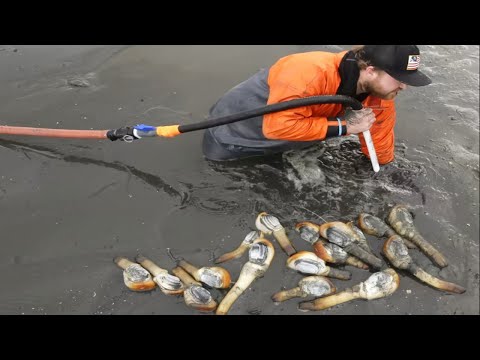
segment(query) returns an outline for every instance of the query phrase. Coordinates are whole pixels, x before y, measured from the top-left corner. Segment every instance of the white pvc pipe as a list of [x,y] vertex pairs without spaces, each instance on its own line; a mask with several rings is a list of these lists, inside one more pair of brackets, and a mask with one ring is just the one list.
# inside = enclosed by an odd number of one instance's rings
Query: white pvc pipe
[[364,138],[367,146],[371,161],[373,169],[377,173],[380,169],[375,149],[371,136],[370,131],[368,130],[363,132]]

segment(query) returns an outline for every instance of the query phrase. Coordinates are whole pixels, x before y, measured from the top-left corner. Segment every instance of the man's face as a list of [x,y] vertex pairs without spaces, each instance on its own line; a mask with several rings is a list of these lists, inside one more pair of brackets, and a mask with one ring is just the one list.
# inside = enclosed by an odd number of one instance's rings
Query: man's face
[[375,75],[371,77],[369,82],[367,84],[367,89],[369,93],[375,96],[385,100],[391,100],[395,98],[401,90],[405,90],[407,87],[407,85],[397,80],[384,71],[379,69],[375,69],[374,73]]

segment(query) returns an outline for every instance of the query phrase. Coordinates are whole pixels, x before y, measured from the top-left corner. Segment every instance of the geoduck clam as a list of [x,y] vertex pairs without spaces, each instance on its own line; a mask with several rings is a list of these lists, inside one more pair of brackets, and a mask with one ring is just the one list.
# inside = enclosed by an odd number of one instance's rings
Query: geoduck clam
[[339,270],[325,265],[325,261],[320,258],[312,252],[306,251],[300,251],[295,254],[289,257],[286,263],[287,267],[294,270],[304,274],[313,275],[321,275],[326,276],[331,278],[335,278],[343,280],[349,280],[351,277],[351,273],[347,271]]
[[144,256],[139,254],[135,259],[137,263],[138,263],[147,270],[153,275],[153,280],[159,287],[162,292],[167,295],[178,295],[183,293],[185,288],[183,284],[180,279],[176,276],[169,274],[167,270],[162,268],[157,265],[152,261]]
[[314,244],[320,239],[320,225],[312,222],[305,221],[301,222],[300,222],[295,225],[295,230],[298,232],[301,239],[313,245]]
[[177,261],[177,266],[181,267],[191,275],[194,279],[203,283],[213,288],[224,289],[230,287],[231,281],[231,276],[229,272],[225,269],[221,267],[203,267],[199,268],[195,266],[183,259]]
[[[366,233],[370,235],[375,236],[379,238],[388,238],[392,236],[397,234],[389,225],[379,218],[370,214],[365,213],[361,213],[358,219],[358,223],[361,229]],[[402,238],[402,239],[407,247],[413,249],[418,247],[410,241],[406,239]]]
[[345,223],[336,221],[337,222],[330,222],[320,225],[320,234],[330,242],[342,247],[345,251],[355,256],[366,263],[377,269],[381,268],[383,263],[382,260],[368,252],[356,244],[357,236],[353,230],[348,226]]
[[397,235],[392,235],[385,243],[383,247],[383,253],[392,264],[395,267],[402,270],[406,270],[422,281],[430,285],[435,288],[446,291],[460,294],[464,293],[466,289],[453,283],[442,280],[431,275],[419,267],[412,259],[409,255],[407,247],[404,244],[401,237]]
[[242,242],[239,247],[232,251],[224,254],[215,259],[213,263],[219,264],[230,260],[239,258],[250,248],[254,241],[260,238],[263,238],[263,233],[259,231],[252,231],[247,234]]
[[156,284],[153,280],[151,274],[144,268],[139,264],[135,263],[124,257],[120,256],[113,259],[114,263],[123,270],[123,277],[125,285],[132,291],[149,291],[155,288]]
[[390,210],[387,221],[394,230],[404,238],[411,241],[416,245],[440,267],[445,267],[449,264],[446,259],[436,248],[423,238],[413,224],[413,219],[407,207],[403,205],[397,205]]
[[261,277],[263,277],[270,265],[275,253],[273,245],[266,239],[262,238],[254,241],[249,250],[249,261],[244,264],[237,281],[222,300],[219,305],[216,312],[217,315],[226,315],[233,304],[238,298],[251,284],[255,280]]
[[320,297],[335,293],[336,292],[336,288],[332,282],[328,278],[321,276],[308,276],[300,280],[297,287],[275,293],[272,297],[273,302],[282,302],[294,298],[299,297],[303,298],[309,296]]
[[350,221],[345,224],[357,235],[356,239],[356,243],[363,249],[373,255],[375,255],[374,254],[370,247],[364,234],[361,229],[358,228],[353,222],[354,221]]
[[256,228],[260,231],[268,235],[273,234],[273,235],[287,255],[290,256],[296,252],[296,251],[286,233],[285,229],[276,217],[265,212],[261,212],[257,217],[255,223]]
[[350,255],[339,246],[321,239],[314,244],[314,250],[315,254],[325,261],[325,262],[340,265],[346,264],[365,270],[369,269],[369,266],[362,261],[355,257]]
[[313,246],[314,253],[323,260],[328,263],[339,264],[341,265],[346,264],[354,266],[363,269],[368,269],[369,266],[353,256],[349,254],[337,245],[328,242],[320,238],[320,225],[309,222],[303,222],[295,224],[295,229],[300,233],[300,237],[304,240],[311,243]]
[[175,267],[171,272],[178,277],[185,285],[185,289],[183,293],[184,300],[187,306],[192,308],[198,311],[205,312],[210,312],[215,310],[218,304],[213,298],[209,291],[201,286],[201,284],[192,278],[183,268],[179,267]]
[[300,303],[298,308],[301,310],[323,310],[354,299],[360,299],[371,300],[385,297],[390,295],[397,290],[400,282],[400,279],[397,273],[393,269],[389,268],[388,269],[372,274],[367,280],[338,293],[310,301]]

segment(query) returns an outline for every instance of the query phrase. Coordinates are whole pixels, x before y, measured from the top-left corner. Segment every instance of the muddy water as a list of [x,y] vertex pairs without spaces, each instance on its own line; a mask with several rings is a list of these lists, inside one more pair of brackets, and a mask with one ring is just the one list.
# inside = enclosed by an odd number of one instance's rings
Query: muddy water
[[[441,270],[416,250],[410,254],[425,269],[435,275],[468,288],[464,295],[452,295],[430,288],[401,271],[401,286],[391,297],[372,301],[355,300],[322,312],[299,313],[295,299],[276,306],[269,297],[278,290],[294,287],[302,277],[285,267],[286,256],[275,242],[276,255],[265,277],[256,281],[232,307],[230,314],[479,314],[479,195],[479,148],[478,85],[479,47],[471,45],[421,46],[424,70],[435,82],[425,88],[410,88],[398,97],[396,136],[396,161],[373,174],[370,163],[359,152],[356,137],[338,138],[308,149],[265,158],[218,164],[204,160],[201,151],[201,132],[189,133],[173,139],[148,139],[130,144],[93,140],[69,140],[0,136],[1,169],[0,174],[0,224],[2,231],[0,267],[6,275],[0,298],[0,314],[198,314],[184,305],[182,298],[164,296],[159,290],[142,294],[129,292],[123,284],[121,271],[111,260],[119,254],[132,258],[140,252],[167,269],[175,266],[166,249],[200,266],[211,266],[213,257],[237,247],[253,226],[257,212],[266,211],[278,216],[298,251],[310,248],[292,229],[297,221],[349,221],[366,211],[383,218],[395,203],[409,204],[418,230],[447,257],[451,265]],[[228,89],[287,53],[314,50],[340,51],[348,45],[275,46],[4,46],[0,46],[0,124],[77,129],[109,129],[136,123],[156,125],[187,124],[205,119],[212,104]],[[350,281],[333,280],[339,290],[365,280],[370,272],[347,267],[353,274]],[[235,281],[247,256],[225,264]],[[368,235],[369,244],[378,255],[382,241]],[[213,293],[221,301],[222,292]]]

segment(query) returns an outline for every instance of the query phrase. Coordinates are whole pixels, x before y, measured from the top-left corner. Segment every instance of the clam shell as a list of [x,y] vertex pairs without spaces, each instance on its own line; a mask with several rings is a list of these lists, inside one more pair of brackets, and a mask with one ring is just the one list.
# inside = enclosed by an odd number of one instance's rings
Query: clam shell
[[263,244],[259,243],[254,243],[256,244],[253,244],[249,251],[249,261],[256,264],[263,265],[267,259],[269,250],[267,246]]
[[318,297],[322,296],[331,292],[331,287],[329,283],[323,280],[311,279],[313,280],[306,281],[302,281],[300,285],[301,289],[306,293],[309,295],[313,296]]
[[257,239],[261,237],[261,232],[259,231],[250,231],[245,237],[243,241],[246,244],[251,244]]
[[309,274],[318,274],[323,272],[325,268],[325,264],[322,262],[317,261],[312,259],[299,259],[293,262],[294,269],[302,273]]
[[158,284],[161,284],[161,287],[167,290],[178,290],[182,288],[183,284],[178,277],[168,274],[161,274],[156,277],[156,279]]
[[299,234],[301,239],[312,244],[319,240],[319,232],[312,228],[308,226],[302,226],[299,230]]
[[212,297],[209,291],[202,287],[197,285],[193,285],[186,290],[187,296],[189,295],[194,302],[198,304],[208,304],[211,300],[212,302]]
[[126,278],[130,281],[135,283],[145,281],[151,276],[149,272],[140,265],[138,264],[130,264],[124,271]]
[[387,296],[394,292],[398,286],[393,275],[387,271],[382,271],[372,274],[365,282],[361,283],[360,292],[364,298],[371,300]]
[[328,240],[332,243],[333,243],[339,246],[344,247],[352,242],[352,239],[342,232],[341,232],[334,228],[328,228],[327,231]]
[[261,230],[262,225],[270,231],[277,231],[283,229],[283,227],[275,216],[269,215],[259,216],[258,222],[260,226],[258,226],[260,231]]
[[200,281],[212,287],[218,288],[222,286],[222,279],[221,275],[217,272],[207,268],[204,268],[200,275]]

